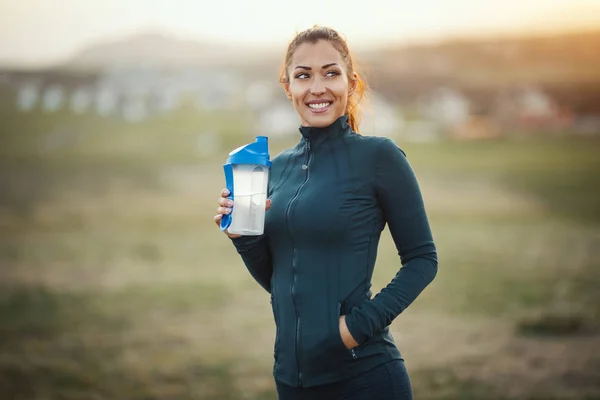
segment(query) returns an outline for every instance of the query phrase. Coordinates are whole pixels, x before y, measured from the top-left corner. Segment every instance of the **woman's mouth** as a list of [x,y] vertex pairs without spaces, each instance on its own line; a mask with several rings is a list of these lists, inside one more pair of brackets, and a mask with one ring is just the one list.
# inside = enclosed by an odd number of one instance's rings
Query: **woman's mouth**
[[322,102],[312,102],[307,104],[307,105],[311,110],[312,112],[317,113],[321,113],[326,112],[329,108],[331,106],[332,102],[328,101],[324,101]]

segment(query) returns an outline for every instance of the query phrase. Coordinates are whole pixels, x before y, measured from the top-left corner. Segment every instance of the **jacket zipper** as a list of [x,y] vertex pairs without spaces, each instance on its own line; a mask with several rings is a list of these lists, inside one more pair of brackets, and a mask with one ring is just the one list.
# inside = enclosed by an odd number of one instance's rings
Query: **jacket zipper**
[[292,205],[298,198],[302,188],[306,185],[310,177],[308,166],[309,166],[311,159],[311,150],[310,141],[305,138],[307,145],[307,153],[304,164],[302,166],[306,172],[306,176],[304,182],[299,187],[295,195],[289,203],[286,211],[286,215],[288,231],[293,247],[293,253],[292,272],[293,276],[292,280],[291,291],[292,299],[296,316],[295,343],[295,349],[298,374],[297,378],[299,387],[302,387],[302,374],[299,357],[298,356],[300,321],[295,294],[295,288],[297,273],[296,256],[297,252],[290,227],[290,222],[289,218]]
[[278,345],[280,338],[280,332],[279,325],[280,321],[277,321],[278,317],[277,306],[275,301],[273,292],[272,291],[270,298],[270,302],[273,308],[274,316],[276,320],[276,334],[274,346],[274,374],[276,377],[278,366]]

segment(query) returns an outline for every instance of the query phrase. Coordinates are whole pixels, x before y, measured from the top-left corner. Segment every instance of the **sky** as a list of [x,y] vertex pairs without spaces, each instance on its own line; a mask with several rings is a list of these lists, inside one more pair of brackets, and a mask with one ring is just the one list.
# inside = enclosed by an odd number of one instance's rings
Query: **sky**
[[463,37],[512,32],[516,30],[547,31],[596,26],[600,27],[600,0],[502,0],[493,2],[478,0],[369,0],[361,3],[354,0],[135,0],[0,0],[0,62],[18,65],[41,65],[59,62],[70,57],[90,44],[143,32],[161,32],[187,38],[265,45],[285,45],[296,32],[316,24],[331,26],[343,33],[351,45],[365,46],[393,41],[435,40],[448,35]]

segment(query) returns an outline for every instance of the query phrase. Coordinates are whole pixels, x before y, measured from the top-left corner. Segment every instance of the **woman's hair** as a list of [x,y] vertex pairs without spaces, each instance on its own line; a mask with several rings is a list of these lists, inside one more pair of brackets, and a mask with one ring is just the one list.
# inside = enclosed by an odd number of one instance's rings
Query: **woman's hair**
[[348,101],[345,112],[348,116],[348,122],[351,128],[354,132],[358,132],[361,114],[359,107],[359,103],[363,98],[368,87],[366,81],[358,74],[346,41],[340,35],[337,31],[331,28],[316,25],[299,33],[298,33],[288,46],[283,67],[280,74],[280,83],[289,83],[288,69],[294,53],[301,44],[308,43],[315,44],[320,40],[325,40],[331,43],[339,52],[345,62],[349,81],[354,81],[354,89],[348,97]]

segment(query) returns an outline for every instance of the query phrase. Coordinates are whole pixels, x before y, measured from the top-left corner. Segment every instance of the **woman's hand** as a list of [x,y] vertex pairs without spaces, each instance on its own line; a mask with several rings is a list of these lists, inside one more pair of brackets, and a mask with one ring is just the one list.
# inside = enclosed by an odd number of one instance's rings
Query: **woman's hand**
[[347,327],[345,319],[345,315],[341,315],[339,319],[339,329],[341,337],[342,340],[347,349],[351,349],[359,346],[359,344],[353,337]]
[[[221,196],[218,200],[219,207],[217,209],[217,214],[214,218],[215,223],[219,226],[223,215],[232,213],[233,201],[226,197],[231,193],[226,189],[222,189]],[[242,235],[236,234],[230,234],[227,229],[223,232],[230,238],[236,238]],[[266,203],[266,211],[270,208],[271,204],[271,200],[267,198]]]

